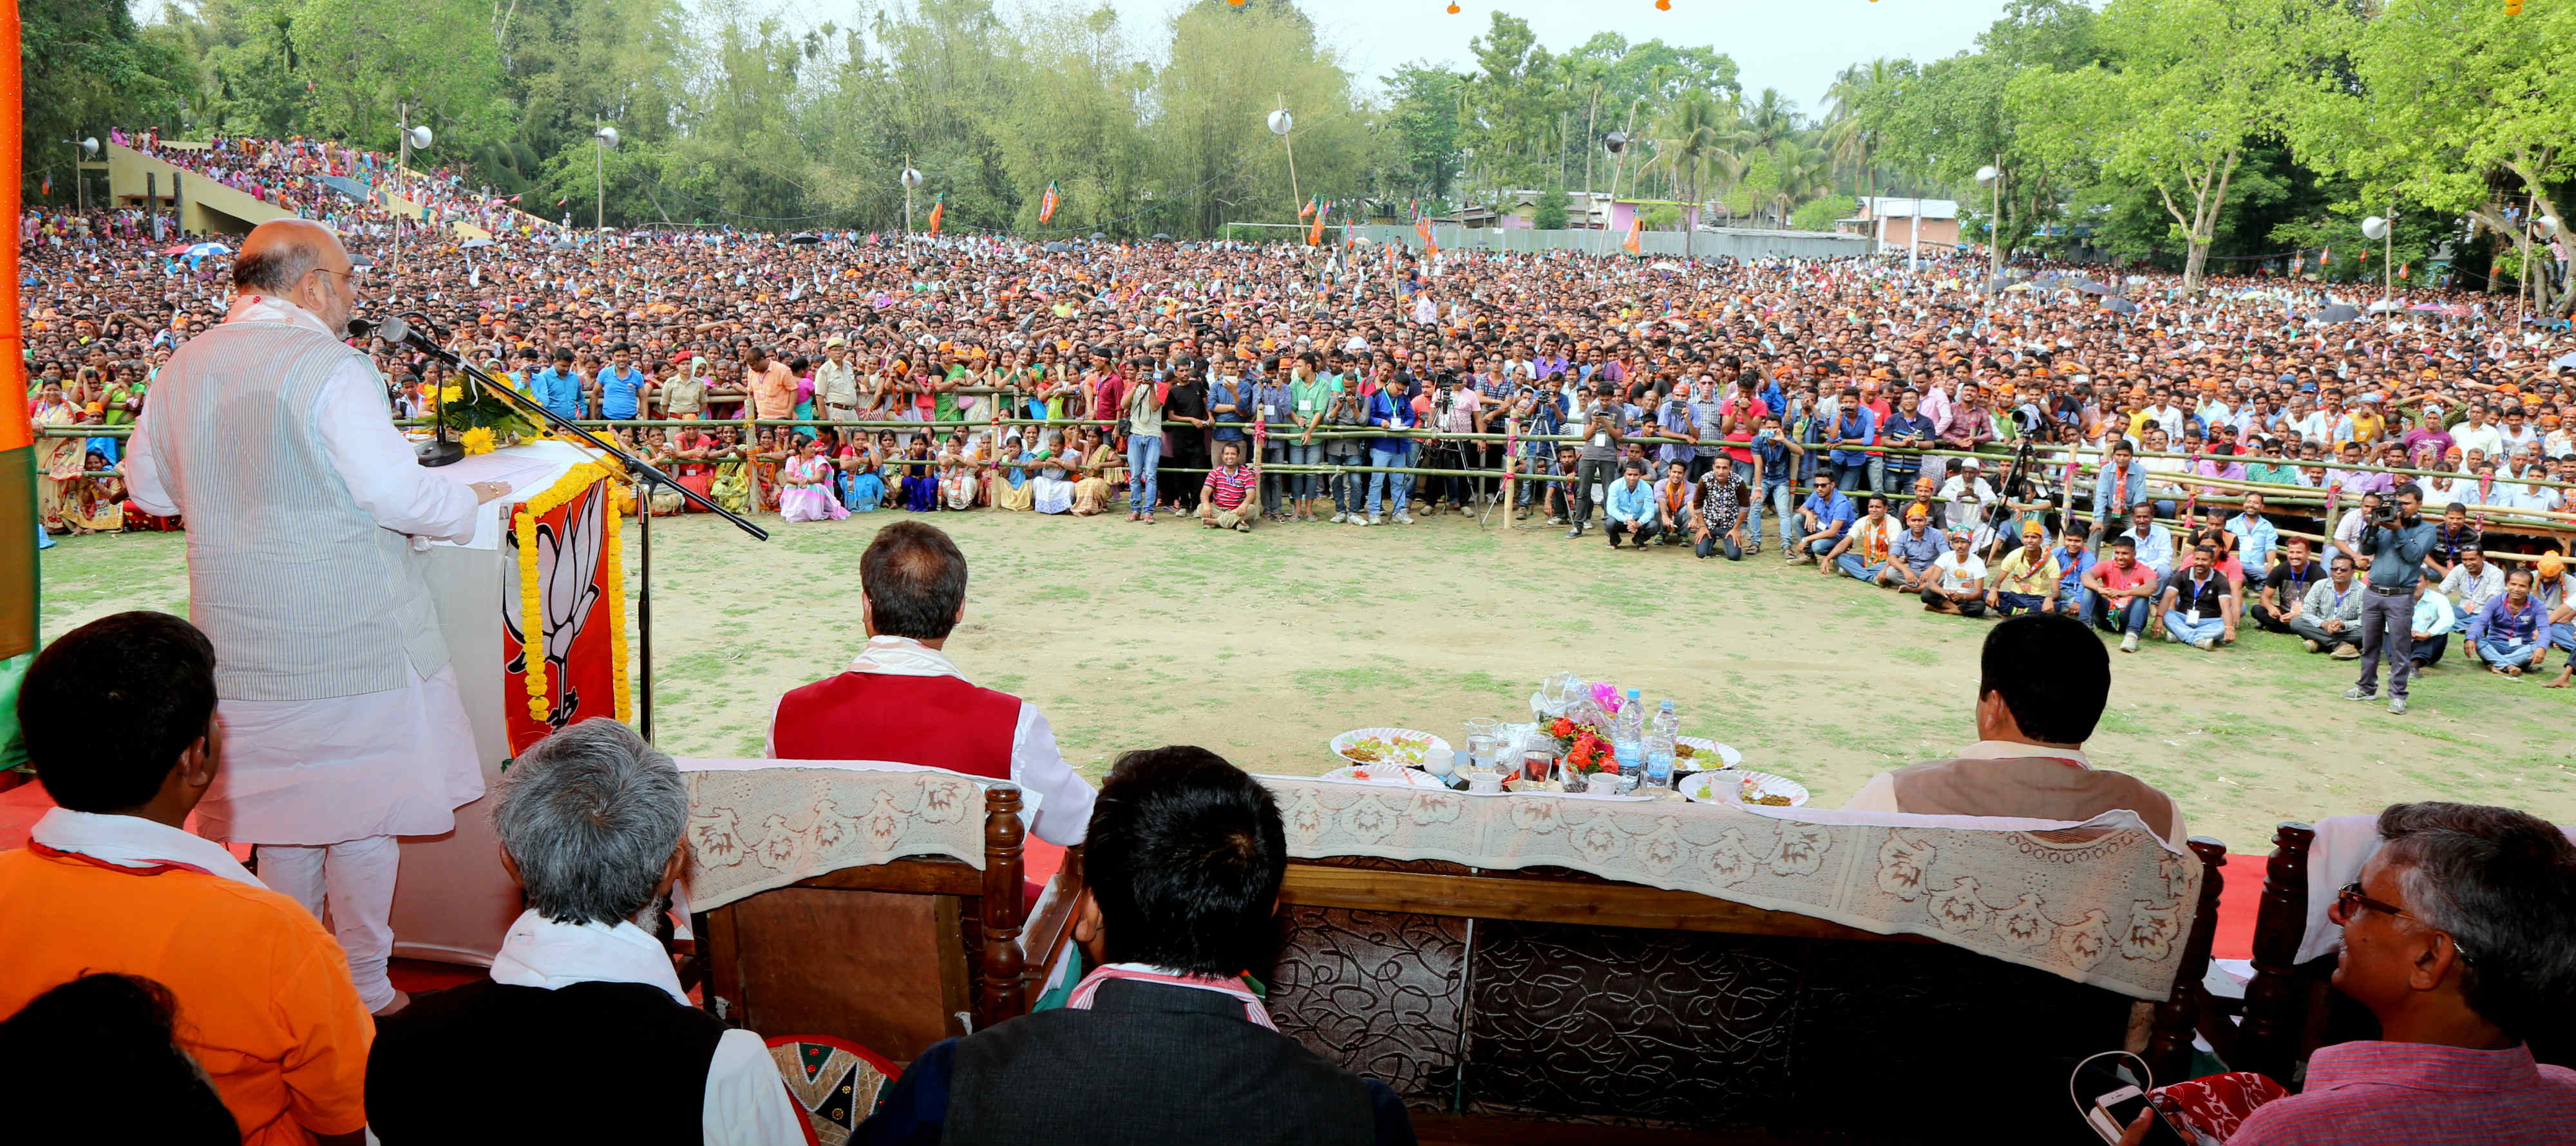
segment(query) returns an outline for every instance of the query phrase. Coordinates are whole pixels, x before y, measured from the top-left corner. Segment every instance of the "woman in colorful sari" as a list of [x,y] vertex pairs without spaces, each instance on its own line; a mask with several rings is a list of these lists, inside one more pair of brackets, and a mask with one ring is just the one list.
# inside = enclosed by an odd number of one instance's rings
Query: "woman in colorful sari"
[[[72,529],[63,512],[68,484],[78,482],[87,455],[82,439],[70,437],[37,437],[36,442],[38,513],[44,529],[59,534]],[[31,415],[36,428],[77,426],[88,419],[81,405],[67,398],[60,380],[47,380],[41,384]]]
[[879,460],[864,431],[851,431],[848,439],[836,452],[836,491],[844,507],[854,513],[874,512],[883,497],[883,486],[877,474]]
[[786,462],[795,455],[791,432],[784,428],[761,428],[756,438],[757,445],[750,452],[750,464],[748,469],[755,506],[761,510],[779,510],[781,492],[780,475]]
[[1025,448],[1021,436],[1015,433],[1007,436],[997,458],[997,468],[987,477],[989,503],[1000,509],[1008,511],[1029,511],[1034,505],[1034,491],[1029,488],[1029,476],[1036,462],[1036,455]]
[[1108,510],[1116,483],[1125,479],[1122,455],[1104,440],[1098,428],[1085,428],[1075,453],[1081,458],[1076,484],[1074,514],[1081,516],[1095,515]]
[[[72,533],[119,532],[124,528],[125,489],[121,477],[111,474],[103,477],[81,477],[65,485],[64,517]],[[103,471],[111,469],[111,464],[103,454],[93,449],[84,453],[89,469]]]
[[914,512],[931,512],[937,508],[939,485],[934,469],[935,463],[930,454],[928,436],[915,435],[903,454],[901,486],[903,509]]
[[750,490],[749,463],[737,439],[738,430],[728,425],[717,431],[715,444],[706,455],[715,461],[709,495],[720,507],[739,515],[747,511]]
[[783,465],[781,472],[782,490],[780,496],[782,520],[790,523],[845,519],[850,513],[831,492],[832,463],[822,456],[823,444],[816,440],[806,440]]
[[[680,460],[672,437],[659,428],[644,431],[644,451],[649,464],[676,478],[680,475]],[[649,512],[654,516],[668,516],[683,512],[687,501],[675,487],[655,483],[649,501]]]
[[[697,426],[686,426],[671,434],[669,443],[676,464],[669,470],[681,485],[703,497],[712,497],[714,468],[708,460],[718,447],[715,435]],[[684,505],[683,512],[702,512],[694,504]]]

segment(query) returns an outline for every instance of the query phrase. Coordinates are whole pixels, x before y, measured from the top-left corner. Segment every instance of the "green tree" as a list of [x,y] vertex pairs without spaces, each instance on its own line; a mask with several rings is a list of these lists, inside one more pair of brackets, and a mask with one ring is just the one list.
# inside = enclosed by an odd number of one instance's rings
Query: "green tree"
[[194,92],[193,71],[171,41],[142,35],[125,4],[94,0],[26,0],[20,6],[23,90],[27,93],[22,119],[23,193],[32,196],[50,174],[59,172],[65,177],[54,180],[59,202],[73,201],[73,149],[62,141],[105,136],[108,127],[153,124],[176,126],[186,98]]
[[1849,195],[1831,194],[1812,199],[1797,208],[1791,217],[1789,224],[1793,229],[1811,231],[1831,231],[1838,220],[1851,217],[1857,209],[1857,200]]
[[2248,147],[2285,130],[2318,70],[2316,62],[2342,23],[2331,0],[2112,0],[2097,21],[2101,40],[2116,62],[2067,71],[2025,70],[2008,80],[2007,103],[2038,153],[2060,163],[2097,163],[2104,178],[2152,190],[2186,245],[2184,287],[2195,291]]

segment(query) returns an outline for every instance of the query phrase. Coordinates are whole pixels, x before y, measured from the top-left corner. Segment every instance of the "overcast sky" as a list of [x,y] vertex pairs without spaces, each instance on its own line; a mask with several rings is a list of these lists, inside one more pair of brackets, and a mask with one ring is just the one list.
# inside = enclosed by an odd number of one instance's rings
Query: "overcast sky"
[[[1823,109],[1824,94],[1841,67],[1878,56],[1933,59],[1966,49],[2000,15],[2005,0],[1812,0],[1797,4],[1770,0],[1672,0],[1671,11],[1658,11],[1651,0],[1518,0],[1503,4],[1460,1],[1460,14],[1446,14],[1447,0],[1297,0],[1328,40],[1343,52],[1347,67],[1374,91],[1378,80],[1399,63],[1425,58],[1464,68],[1472,59],[1467,42],[1487,30],[1496,9],[1529,21],[1541,45],[1561,53],[1606,29],[1635,42],[1658,38],[1677,46],[1710,46],[1734,58],[1747,94],[1774,86],[1812,117]],[[1164,22],[1190,0],[1115,0],[1135,44],[1165,43]]]

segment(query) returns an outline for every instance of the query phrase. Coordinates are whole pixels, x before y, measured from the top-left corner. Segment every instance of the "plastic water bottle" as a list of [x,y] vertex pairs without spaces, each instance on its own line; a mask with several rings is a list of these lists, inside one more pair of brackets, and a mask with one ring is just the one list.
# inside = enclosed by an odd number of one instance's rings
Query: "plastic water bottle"
[[1643,779],[1645,767],[1644,738],[1644,713],[1638,689],[1627,689],[1624,702],[1613,718],[1612,743],[1620,780],[1619,788],[1622,793],[1633,792]]
[[1644,782],[1652,786],[1668,788],[1674,784],[1675,750],[1679,722],[1674,702],[1668,697],[1661,701],[1660,707],[1644,740],[1646,768]]

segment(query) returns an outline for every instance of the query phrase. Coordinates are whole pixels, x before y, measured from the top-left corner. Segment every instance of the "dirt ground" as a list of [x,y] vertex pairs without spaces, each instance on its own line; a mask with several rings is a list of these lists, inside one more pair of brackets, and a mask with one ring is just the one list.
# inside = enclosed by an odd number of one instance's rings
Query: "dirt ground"
[[[1839,804],[1877,771],[1946,753],[1971,740],[1979,643],[1989,622],[1929,616],[1911,599],[1783,564],[1772,551],[1734,565],[1673,550],[1607,553],[1601,540],[1442,516],[1407,527],[1271,526],[1246,537],[1167,519],[1149,529],[1114,516],[1084,519],[981,512],[935,516],[972,562],[967,618],[947,649],[974,681],[1032,698],[1049,715],[1069,760],[1096,778],[1119,750],[1172,742],[1201,743],[1254,771],[1313,774],[1337,765],[1324,741],[1344,728],[1396,724],[1458,738],[1469,716],[1516,717],[1542,676],[1564,669],[1676,699],[1686,731],[1736,746],[1751,766],[1803,781],[1822,805]],[[2576,764],[2566,727],[2576,696],[2461,668],[2457,649],[2417,686],[2409,716],[2339,700],[2358,666],[2305,654],[2289,638],[2251,632],[2241,646],[2207,654],[2164,643],[2114,658],[2114,698],[2088,753],[2174,795],[2195,832],[2259,853],[2279,821],[2375,811],[2391,801],[2442,798],[2520,806],[2560,822],[2576,821]],[[838,670],[861,643],[857,560],[871,534],[899,516],[890,511],[801,526],[765,519],[775,539],[760,544],[703,515],[656,522],[655,697],[659,743],[679,755],[758,755],[775,697]],[[125,608],[185,611],[184,539],[176,533],[67,538],[43,555],[46,633]]]

